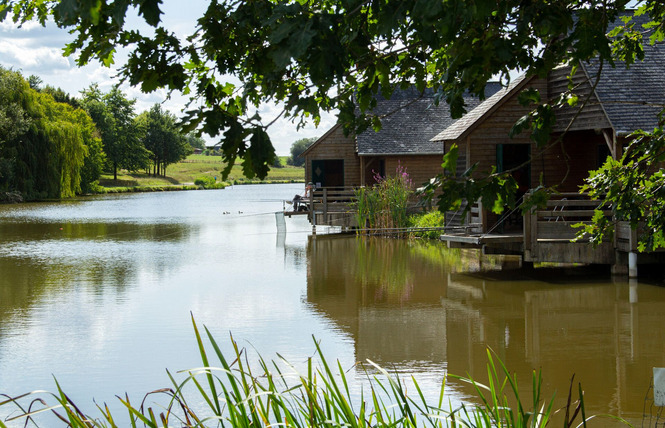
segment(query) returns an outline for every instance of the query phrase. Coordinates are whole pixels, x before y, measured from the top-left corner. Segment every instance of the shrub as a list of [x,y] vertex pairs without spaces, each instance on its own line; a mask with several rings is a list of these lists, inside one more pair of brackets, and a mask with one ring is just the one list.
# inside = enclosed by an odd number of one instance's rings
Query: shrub
[[437,210],[435,210],[427,213],[413,216],[410,219],[410,226],[417,229],[423,229],[421,230],[411,230],[411,236],[420,237],[430,239],[438,239],[442,232],[442,229],[445,225],[445,214]]
[[200,188],[209,189],[220,189],[226,187],[226,183],[222,182],[217,182],[215,178],[208,176],[202,176],[195,179],[194,184]]

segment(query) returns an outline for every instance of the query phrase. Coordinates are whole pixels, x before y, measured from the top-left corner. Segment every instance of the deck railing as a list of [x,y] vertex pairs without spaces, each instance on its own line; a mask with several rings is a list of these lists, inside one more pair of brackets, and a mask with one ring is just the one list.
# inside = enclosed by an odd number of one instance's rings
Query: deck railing
[[[355,188],[349,187],[326,187],[315,189],[308,201],[308,208],[311,216],[315,214],[319,216],[312,224],[320,224],[325,225],[330,223],[331,215],[336,217],[343,216],[353,217],[353,210],[351,204],[356,201],[355,192]],[[309,220],[312,221],[312,216]]]
[[[587,195],[578,193],[561,193],[554,199],[549,199],[544,210],[535,208],[529,213],[524,216],[524,250],[529,252],[536,253],[539,242],[568,242],[577,237],[580,229],[572,226],[578,224],[590,224],[597,209],[601,209],[604,215],[611,217],[613,212],[605,206],[603,201],[590,199]],[[584,235],[580,240],[585,241]]]

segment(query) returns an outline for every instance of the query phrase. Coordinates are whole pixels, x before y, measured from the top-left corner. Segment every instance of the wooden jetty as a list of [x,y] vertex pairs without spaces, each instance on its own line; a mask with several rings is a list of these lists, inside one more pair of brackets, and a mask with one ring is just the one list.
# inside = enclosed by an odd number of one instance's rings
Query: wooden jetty
[[[614,274],[627,274],[631,277],[637,276],[637,264],[657,263],[665,253],[637,253],[638,233],[626,222],[615,222],[614,234],[608,241],[592,244],[587,236],[578,236],[581,224],[590,224],[596,210],[600,210],[611,220],[612,213],[601,200],[591,200],[585,195],[577,193],[564,193],[548,201],[545,209],[535,209],[524,215],[502,216],[492,227],[488,227],[482,206],[475,207],[469,216],[470,222],[463,230],[454,229],[441,235],[441,240],[448,243],[449,247],[482,249],[486,254],[520,255],[524,263],[570,263],[611,265]],[[510,218],[520,220],[521,225],[509,227],[503,224]]]
[[284,215],[288,217],[302,215],[307,215],[309,220],[313,227],[317,225],[334,226],[340,227],[344,230],[348,230],[357,227],[354,213],[354,209],[351,204],[355,201],[355,190],[351,187],[336,187],[334,188],[322,188],[314,189],[311,195],[307,195],[301,199],[298,203],[302,209],[294,207],[294,211],[286,211]]

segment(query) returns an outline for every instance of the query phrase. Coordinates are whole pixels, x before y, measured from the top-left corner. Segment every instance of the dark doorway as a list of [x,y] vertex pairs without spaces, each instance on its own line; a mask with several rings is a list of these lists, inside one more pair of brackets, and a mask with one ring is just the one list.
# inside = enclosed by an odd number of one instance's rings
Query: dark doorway
[[[530,188],[531,184],[530,156],[530,144],[499,144],[496,151],[497,167],[497,172],[503,172],[510,171],[518,186],[518,190],[515,196],[515,200],[518,205],[521,203],[521,199]],[[518,209],[506,210],[499,219],[497,230],[500,233],[512,233],[521,231],[523,227],[523,217]]]
[[336,159],[334,160],[312,160],[312,181],[316,187],[344,187],[344,161],[340,159]]
[[519,189],[519,196],[522,196],[531,186],[531,174],[529,161],[530,159],[530,144],[499,144],[497,147],[497,171],[500,172],[508,171],[523,165],[518,169],[511,173],[517,182]]

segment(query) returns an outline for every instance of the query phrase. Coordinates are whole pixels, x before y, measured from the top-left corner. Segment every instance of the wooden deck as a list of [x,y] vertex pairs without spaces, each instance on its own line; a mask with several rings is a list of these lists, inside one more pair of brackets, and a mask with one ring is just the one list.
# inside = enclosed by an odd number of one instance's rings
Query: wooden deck
[[487,234],[483,235],[477,234],[465,234],[447,233],[440,236],[441,240],[448,243],[451,248],[462,246],[468,247],[470,246],[480,248],[485,245],[493,245],[523,243],[524,237],[522,233],[504,234]]
[[[622,265],[628,265],[628,254],[636,254],[637,242],[637,232],[624,223],[618,222],[614,235],[615,239],[593,246],[585,236],[578,236],[580,228],[575,225],[589,224],[598,209],[610,219],[613,213],[606,208],[603,201],[590,199],[577,193],[560,194],[557,199],[551,199],[543,209],[535,209],[522,217],[522,231],[514,233],[471,233],[476,230],[469,226],[467,233],[448,233],[441,235],[441,240],[448,243],[448,247],[467,248],[481,248],[484,252],[494,254],[516,254],[521,256],[524,262],[580,263],[585,264],[605,264],[615,266],[617,273],[629,272]],[[481,230],[488,230],[487,225],[483,224]],[[647,255],[639,255],[645,261]]]

